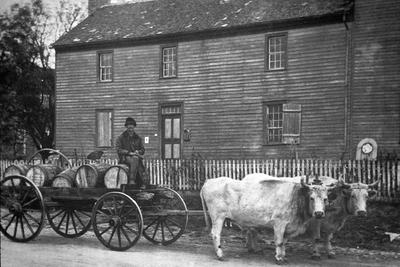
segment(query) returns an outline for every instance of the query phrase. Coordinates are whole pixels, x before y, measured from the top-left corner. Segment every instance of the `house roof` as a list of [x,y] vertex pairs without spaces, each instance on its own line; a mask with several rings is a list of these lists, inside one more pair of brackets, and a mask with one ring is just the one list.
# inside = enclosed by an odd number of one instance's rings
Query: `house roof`
[[78,46],[122,40],[137,40],[143,38],[154,38],[158,37],[218,30],[264,24],[280,21],[288,21],[298,19],[314,17],[323,17],[329,15],[342,13],[349,8],[348,0],[156,0],[116,5],[110,5],[99,8],[73,29],[58,39],[53,45],[56,49],[60,47]]

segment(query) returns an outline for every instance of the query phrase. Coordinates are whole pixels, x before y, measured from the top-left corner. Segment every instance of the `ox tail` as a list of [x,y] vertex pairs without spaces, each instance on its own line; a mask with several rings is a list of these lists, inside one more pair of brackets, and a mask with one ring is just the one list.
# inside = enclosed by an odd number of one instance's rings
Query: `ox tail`
[[200,192],[200,195],[202,206],[203,211],[204,215],[205,222],[206,226],[205,230],[208,231],[210,230],[210,223],[209,219],[210,219],[208,215],[207,208],[207,206],[204,199],[203,192],[203,187]]

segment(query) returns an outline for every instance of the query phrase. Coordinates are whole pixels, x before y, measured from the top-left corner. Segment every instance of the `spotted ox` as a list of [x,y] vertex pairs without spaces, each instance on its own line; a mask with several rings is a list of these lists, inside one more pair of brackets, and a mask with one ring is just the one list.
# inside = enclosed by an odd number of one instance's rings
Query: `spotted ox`
[[367,215],[367,199],[375,194],[377,192],[373,188],[378,185],[379,181],[378,180],[370,184],[356,183],[346,183],[342,180],[338,180],[328,177],[322,177],[321,179],[324,184],[330,184],[335,181],[338,185],[332,194],[336,197],[332,200],[327,208],[326,217],[322,220],[313,220],[309,226],[308,232],[312,233],[313,243],[313,252],[312,257],[316,259],[320,259],[320,254],[318,246],[318,242],[322,236],[325,246],[325,248],[329,258],[333,258],[335,255],[331,245],[331,241],[333,234],[341,229],[350,216],[359,216],[363,217]]
[[275,258],[278,263],[286,261],[285,246],[287,239],[302,233],[306,230],[307,224],[312,218],[322,218],[325,213],[325,202],[327,199],[328,191],[334,188],[323,185],[308,185],[302,180],[298,182],[288,179],[271,177],[263,174],[252,174],[240,181],[225,177],[216,178],[207,180],[203,186],[200,193],[207,226],[209,228],[209,215],[212,225],[211,234],[215,251],[218,259],[223,259],[223,252],[221,247],[220,238],[222,228],[225,219],[229,218],[237,224],[243,229],[262,228],[271,228],[274,232],[274,239],[276,246],[276,251]]

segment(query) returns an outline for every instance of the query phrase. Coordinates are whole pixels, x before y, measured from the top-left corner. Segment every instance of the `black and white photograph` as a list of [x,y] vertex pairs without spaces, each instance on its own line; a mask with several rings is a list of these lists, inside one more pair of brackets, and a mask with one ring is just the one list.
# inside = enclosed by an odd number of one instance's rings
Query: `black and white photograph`
[[320,267],[400,267],[400,0],[0,0],[0,231],[0,266],[5,267],[242,267],[281,266]]

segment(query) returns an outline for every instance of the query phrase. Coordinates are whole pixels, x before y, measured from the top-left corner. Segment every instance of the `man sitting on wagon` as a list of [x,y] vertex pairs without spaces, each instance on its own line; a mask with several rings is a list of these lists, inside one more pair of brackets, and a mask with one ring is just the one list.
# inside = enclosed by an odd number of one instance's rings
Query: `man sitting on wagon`
[[132,117],[127,117],[125,124],[126,130],[117,138],[116,143],[116,148],[118,155],[119,159],[119,163],[127,164],[129,168],[128,175],[128,184],[135,184],[139,187],[143,188],[144,186],[143,177],[145,169],[142,159],[145,151],[141,137],[137,135],[134,130],[136,126],[136,122]]

